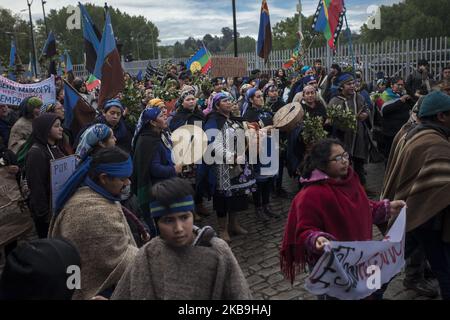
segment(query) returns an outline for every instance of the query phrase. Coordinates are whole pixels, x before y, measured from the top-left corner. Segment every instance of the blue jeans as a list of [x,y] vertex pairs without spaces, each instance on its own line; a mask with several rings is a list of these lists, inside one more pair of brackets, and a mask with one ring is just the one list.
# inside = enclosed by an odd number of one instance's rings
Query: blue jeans
[[423,225],[407,233],[406,238],[405,258],[408,258],[410,254],[414,251],[418,244],[423,246],[426,258],[430,265],[432,271],[438,281],[442,298],[445,300],[450,300],[450,244],[442,241],[441,237],[442,233],[441,229],[432,227],[440,217],[435,217]]

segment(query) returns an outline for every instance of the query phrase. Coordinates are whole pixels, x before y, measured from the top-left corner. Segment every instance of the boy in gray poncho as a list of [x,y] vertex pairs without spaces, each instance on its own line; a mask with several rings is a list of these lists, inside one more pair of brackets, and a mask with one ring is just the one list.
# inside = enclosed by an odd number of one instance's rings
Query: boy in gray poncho
[[226,242],[214,236],[214,232],[210,226],[200,229],[193,225],[193,204],[192,190],[187,182],[179,178],[173,178],[156,184],[152,189],[152,196],[151,211],[160,232],[160,236],[153,239],[139,251],[134,262],[127,269],[115,290],[112,299],[140,300],[145,299],[178,300],[186,300],[197,299],[201,300],[218,299],[251,299],[251,294],[246,280],[234,256]]

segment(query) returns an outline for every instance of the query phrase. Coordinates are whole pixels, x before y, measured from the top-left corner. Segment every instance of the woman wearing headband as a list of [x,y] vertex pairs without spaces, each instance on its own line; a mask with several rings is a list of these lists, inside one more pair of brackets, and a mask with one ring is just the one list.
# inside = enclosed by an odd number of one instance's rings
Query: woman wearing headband
[[152,236],[156,235],[153,221],[148,208],[150,200],[150,190],[152,186],[158,182],[174,177],[181,172],[183,166],[174,164],[172,156],[172,142],[170,136],[167,131],[167,117],[165,112],[158,108],[147,108],[142,112],[138,122],[133,140],[133,159],[134,169],[132,177],[132,193],[137,196],[139,206],[143,213],[145,220],[151,229]]
[[[209,137],[208,148],[215,150],[215,154],[219,155],[223,155],[223,159],[218,159],[214,156],[214,164],[204,163],[198,166],[199,174],[199,190],[206,196],[213,197],[213,207],[217,214],[219,227],[219,237],[228,242],[231,240],[229,232],[239,235],[244,235],[249,233],[238,224],[237,214],[241,211],[246,210],[248,206],[247,195],[253,191],[255,186],[255,180],[253,177],[251,168],[245,160],[245,154],[239,154],[236,145],[232,145],[230,140],[236,134],[243,133],[244,130],[241,118],[236,118],[231,116],[232,104],[228,95],[224,93],[219,93],[214,96],[213,103],[213,111],[208,115],[204,127],[205,131],[209,130],[218,132],[217,136],[213,137]],[[230,222],[230,229],[227,228]]]

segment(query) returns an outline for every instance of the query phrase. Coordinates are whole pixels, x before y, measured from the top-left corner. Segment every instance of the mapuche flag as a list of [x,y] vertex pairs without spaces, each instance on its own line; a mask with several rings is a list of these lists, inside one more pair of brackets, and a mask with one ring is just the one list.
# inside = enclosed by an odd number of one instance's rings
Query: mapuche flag
[[343,23],[345,12],[344,0],[320,0],[319,4],[314,17],[312,28],[317,32],[323,33],[326,39],[328,44],[331,49],[335,50],[335,43],[339,36]]
[[261,9],[259,29],[257,45],[257,52],[258,56],[262,58],[267,62],[270,53],[272,49],[272,35],[270,21],[269,11],[267,1],[263,0],[262,2]]
[[206,74],[209,70],[211,67],[211,55],[207,49],[204,46],[198,50],[186,63],[187,68],[189,71],[190,69],[193,74],[198,71],[201,71],[202,74]]
[[64,125],[71,130],[74,136],[77,136],[80,130],[95,120],[96,112],[94,108],[85,100],[83,98],[68,82],[64,80],[64,104],[65,114]]
[[106,19],[101,41],[97,55],[97,59],[94,72],[93,73],[97,79],[101,80],[101,84],[99,98],[99,107],[102,108],[105,102],[110,99],[115,98],[119,92],[123,91],[125,85],[123,71],[118,50],[116,46],[109,10],[106,15]]
[[93,73],[94,71],[97,58],[97,52],[99,48],[100,44],[101,35],[98,29],[93,22],[84,6],[79,2],[80,9],[82,18],[84,44],[86,56],[86,69],[90,72],[88,73]]

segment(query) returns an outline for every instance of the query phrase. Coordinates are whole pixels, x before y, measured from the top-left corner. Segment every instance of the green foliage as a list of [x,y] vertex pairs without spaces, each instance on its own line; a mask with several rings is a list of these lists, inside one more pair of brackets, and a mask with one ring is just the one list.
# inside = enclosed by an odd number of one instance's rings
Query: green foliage
[[121,100],[122,104],[127,107],[128,111],[127,115],[124,120],[130,125],[134,127],[137,123],[140,115],[142,111],[141,102],[142,98],[142,92],[134,84],[132,79],[129,79],[126,83]]
[[390,6],[381,6],[381,30],[369,30],[365,24],[361,29],[361,42],[378,42],[388,40],[405,40],[431,37],[450,36],[450,26],[448,22],[448,14],[450,11],[450,1],[446,0],[429,0],[425,1],[417,0],[405,0],[404,2]]
[[0,60],[3,67],[7,67],[9,64],[9,57],[11,45],[11,39],[15,38],[16,42],[16,48],[19,56],[24,64],[29,62],[29,53],[31,49],[31,43],[29,34],[30,30],[29,24],[17,14],[13,14],[9,9],[0,8]]
[[[157,46],[159,31],[155,25],[142,16],[132,16],[117,9],[110,9],[111,18],[114,32],[118,46],[121,47],[122,55],[132,54],[134,58],[148,59],[153,58],[153,49],[155,49],[155,57],[157,53]],[[47,21],[48,29],[54,32],[56,38],[58,50],[62,52],[62,49],[67,49],[74,64],[84,63],[84,42],[82,34],[82,30],[67,30],[66,23],[68,17],[67,6],[58,10],[52,9],[47,15]],[[102,34],[104,22],[104,7],[87,4],[85,6],[93,21]],[[43,46],[46,39],[45,28],[43,20],[37,20],[36,45],[39,51]]]
[[304,128],[301,134],[304,142],[307,145],[312,145],[317,142],[327,137],[327,133],[323,127],[323,121],[322,117],[312,117],[306,112],[303,123]]
[[347,109],[342,108],[342,106],[338,105],[332,105],[327,108],[327,116],[331,123],[333,125],[342,130],[347,130],[356,131],[356,118],[353,112]]

